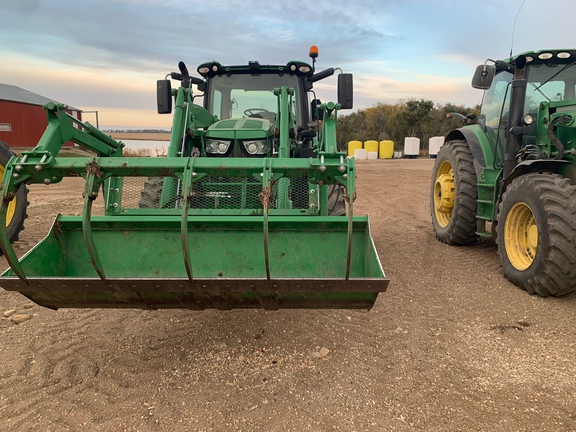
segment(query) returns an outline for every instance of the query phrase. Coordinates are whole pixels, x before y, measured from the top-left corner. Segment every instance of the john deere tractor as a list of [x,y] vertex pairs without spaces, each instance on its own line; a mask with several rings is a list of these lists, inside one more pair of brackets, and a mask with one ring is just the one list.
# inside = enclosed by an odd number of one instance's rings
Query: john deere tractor
[[[502,268],[507,278],[529,293],[544,296],[560,296],[573,292],[576,285],[576,49],[527,52],[505,60],[488,60],[476,69],[472,82],[474,88],[485,90],[480,114],[476,124],[468,124],[449,133],[436,159],[432,177],[430,195],[433,226],[438,240],[453,245],[467,245],[475,242],[478,237],[495,236]],[[457,116],[469,123],[472,117]]]
[[[0,287],[17,291],[45,307],[95,307],[219,309],[244,308],[372,308],[379,292],[385,291],[388,284],[371,237],[368,216],[354,216],[355,163],[336,147],[336,123],[338,110],[352,107],[352,76],[332,67],[316,73],[317,48],[310,51],[312,65],[298,60],[279,65],[262,65],[254,60],[244,65],[226,66],[214,61],[198,66],[198,76],[191,76],[182,61],[178,69],[157,82],[158,113],[173,113],[172,134],[166,157],[124,157],[122,144],[91,125],[69,116],[62,104],[46,104],[49,125],[36,148],[12,159],[6,166],[0,204],[0,244],[11,267],[0,276]],[[46,238],[18,260],[6,227],[12,201],[26,184],[54,184],[69,176],[84,178],[83,216],[58,215]],[[321,103],[314,95],[313,83],[338,73],[338,102]],[[85,157],[57,157],[62,146],[69,139],[96,155]]]

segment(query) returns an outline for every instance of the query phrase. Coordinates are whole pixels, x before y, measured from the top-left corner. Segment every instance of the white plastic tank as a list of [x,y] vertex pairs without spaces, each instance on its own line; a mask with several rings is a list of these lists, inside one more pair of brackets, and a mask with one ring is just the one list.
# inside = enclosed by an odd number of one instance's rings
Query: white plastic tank
[[416,158],[419,156],[420,146],[420,139],[416,137],[405,137],[404,144],[404,155],[409,158]]
[[376,151],[371,151],[367,152],[367,159],[370,160],[377,160],[378,158],[378,152]]
[[429,157],[432,158],[436,158],[437,154],[444,142],[444,137],[442,136],[438,136],[434,137],[429,138]]
[[367,159],[367,154],[368,152],[364,149],[357,149],[355,150],[354,151],[354,156],[356,160],[363,160]]

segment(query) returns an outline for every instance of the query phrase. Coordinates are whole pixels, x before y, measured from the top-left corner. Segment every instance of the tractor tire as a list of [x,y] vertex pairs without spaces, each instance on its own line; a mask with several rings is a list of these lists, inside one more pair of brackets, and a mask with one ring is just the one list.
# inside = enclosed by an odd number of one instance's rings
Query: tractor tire
[[[139,208],[143,209],[160,208],[160,204],[164,182],[164,177],[148,177],[145,182],[142,190],[141,191],[141,195],[139,203]],[[175,191],[171,200],[162,207],[164,208],[176,208],[176,194]]]
[[498,223],[496,228],[498,251],[505,276],[511,281],[529,293],[544,297],[551,296],[563,296],[576,290],[576,222],[574,218],[576,209],[576,186],[571,185],[568,179],[556,174],[532,173],[521,176],[512,181],[503,195],[499,209]]
[[139,203],[139,208],[148,209],[159,208],[164,178],[162,177],[150,177],[147,178],[141,191],[141,195]]
[[328,195],[329,193],[328,202],[328,216],[345,216],[346,214],[345,192],[345,188],[340,185],[330,185],[328,188]]
[[[21,185],[18,190],[14,199],[8,204],[7,215],[7,233],[11,243],[18,241],[20,232],[24,229],[24,222],[27,217],[27,207],[29,203],[27,200],[28,190],[25,185]],[[0,188],[2,182],[6,166],[14,154],[6,143],[0,141]],[[0,256],[2,253],[0,249]]]
[[431,179],[430,198],[430,207],[433,227],[438,240],[450,245],[466,245],[474,243],[477,238],[477,220],[476,216],[477,204],[477,180],[471,152],[467,143],[461,140],[446,141],[437,154]]

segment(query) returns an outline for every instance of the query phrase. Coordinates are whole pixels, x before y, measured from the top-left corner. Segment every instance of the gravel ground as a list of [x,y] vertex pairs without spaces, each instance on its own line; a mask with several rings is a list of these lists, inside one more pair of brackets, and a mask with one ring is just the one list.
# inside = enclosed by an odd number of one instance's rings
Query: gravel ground
[[[83,309],[49,310],[36,305],[17,293],[0,290],[0,312],[10,316],[0,317],[0,431],[52,430],[205,431],[495,431],[576,431],[576,379],[575,296],[543,299],[531,296],[508,282],[502,274],[493,240],[485,239],[470,247],[450,247],[435,240],[428,209],[428,192],[433,159],[360,161],[357,169],[358,197],[354,211],[370,214],[372,234],[384,268],[391,281],[388,291],[380,295],[371,311],[328,310],[294,311],[152,311]],[[21,255],[47,233],[55,212],[77,212],[83,185],[78,179],[67,179],[56,186],[31,186],[29,218],[16,248]],[[20,315],[21,324],[14,323],[14,315]]]

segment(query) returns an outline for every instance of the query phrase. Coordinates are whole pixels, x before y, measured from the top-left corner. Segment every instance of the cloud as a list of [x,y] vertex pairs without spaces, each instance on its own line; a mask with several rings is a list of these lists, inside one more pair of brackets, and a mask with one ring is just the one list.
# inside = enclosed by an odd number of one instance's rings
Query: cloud
[[[0,64],[0,76],[8,83],[24,87],[29,90],[71,105],[83,106],[97,104],[103,107],[123,106],[137,108],[146,105],[155,108],[155,80],[161,77],[150,74],[134,74],[127,71],[119,70],[102,71],[98,69],[86,67],[71,67],[63,70],[58,63],[43,61],[36,61],[25,58],[13,57],[2,57]],[[62,95],[69,95],[65,99]]]
[[[215,60],[228,64],[245,64],[250,60],[258,60],[262,64],[283,64],[292,59],[308,60],[308,47],[313,44],[319,47],[318,69],[338,67],[355,75],[357,106],[368,106],[375,102],[412,97],[472,105],[482,97],[470,88],[469,81],[475,66],[488,58],[503,58],[508,55],[512,41],[512,25],[521,1],[503,3],[499,0],[485,0],[481,8],[468,2],[449,0],[426,1],[422,0],[372,0],[317,2],[298,0],[280,2],[255,0],[123,0],[70,2],[62,0],[20,0],[0,3],[0,68],[2,80],[79,106],[126,109],[154,105],[153,82],[176,68],[178,61],[184,60],[192,73],[201,62]],[[553,47],[560,41],[572,39],[572,19],[576,7],[573,0],[556,0],[550,13],[544,14],[538,5],[527,2],[519,13],[514,38],[514,52]],[[325,100],[334,99],[335,81],[326,80],[315,86]],[[554,31],[538,32],[536,28],[554,28]]]
[[469,80],[448,78],[439,76],[423,75],[407,76],[411,79],[401,80],[382,77],[365,77],[355,80],[355,99],[363,105],[371,106],[379,102],[395,103],[403,100],[414,99],[427,99],[439,104],[450,103],[471,107],[481,102],[482,92],[471,88]]

